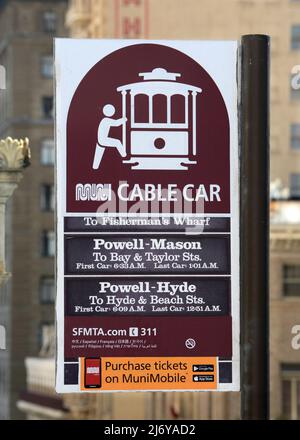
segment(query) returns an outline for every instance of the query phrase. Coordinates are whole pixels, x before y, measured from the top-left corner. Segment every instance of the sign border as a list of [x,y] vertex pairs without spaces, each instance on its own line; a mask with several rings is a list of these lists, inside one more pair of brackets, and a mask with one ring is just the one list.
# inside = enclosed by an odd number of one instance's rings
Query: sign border
[[[67,114],[72,97],[81,79],[93,66],[97,62],[114,51],[127,46],[138,44],[159,44],[176,49],[191,57],[203,67],[215,81],[221,92],[228,112],[230,128],[230,205],[231,213],[219,214],[202,214],[210,217],[225,216],[231,218],[231,307],[232,323],[232,359],[233,381],[229,384],[218,384],[218,389],[213,391],[240,391],[240,270],[239,179],[239,151],[238,128],[238,87],[237,80],[238,50],[238,42],[231,40],[226,41],[182,40],[107,40],[55,38],[54,42],[56,113],[55,122],[56,168],[55,176],[56,198],[57,202],[56,215],[56,284],[57,288],[56,309],[57,350],[56,365],[56,392],[61,393],[80,392],[80,384],[64,386],[64,239],[64,216],[71,216],[83,217],[88,216],[97,217],[98,213],[67,213],[66,208],[66,128]],[[62,72],[67,64],[76,59],[78,70],[77,79],[69,83],[67,89],[62,82]],[[95,60],[89,60],[87,64],[78,58],[78,46],[85,48],[98,48],[95,52]],[[226,59],[226,65],[233,65],[229,77],[235,81],[230,92],[221,85],[224,74],[223,66]],[[154,392],[158,390],[132,390],[104,391],[100,393],[125,392]],[[224,57],[217,60],[210,55],[215,51]],[[179,392],[192,391],[198,392],[198,390],[163,390],[159,391],[175,391]],[[64,63],[62,53],[67,47],[69,56],[64,56]],[[181,274],[188,277],[199,277],[199,275],[189,275]],[[62,88],[64,92],[64,100],[60,94]],[[121,213],[116,213],[109,216],[121,216]],[[180,216],[191,216],[191,214],[180,214]],[[168,216],[178,216],[178,214],[168,214]],[[169,277],[179,277],[170,273]],[[231,56],[231,64],[227,59]],[[199,53],[202,46],[203,54]],[[115,274],[116,278],[123,276]],[[98,53],[102,51],[102,58]],[[105,277],[110,275],[98,275]]]

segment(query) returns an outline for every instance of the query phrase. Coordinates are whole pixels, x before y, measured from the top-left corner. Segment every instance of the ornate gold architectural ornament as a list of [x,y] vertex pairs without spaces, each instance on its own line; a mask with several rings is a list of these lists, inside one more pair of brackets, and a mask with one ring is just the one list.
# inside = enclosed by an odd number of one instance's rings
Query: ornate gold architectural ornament
[[0,140],[0,170],[7,170],[12,169],[14,170],[26,167],[30,164],[31,153],[29,146],[29,138],[21,139],[14,139],[8,136],[5,140]]

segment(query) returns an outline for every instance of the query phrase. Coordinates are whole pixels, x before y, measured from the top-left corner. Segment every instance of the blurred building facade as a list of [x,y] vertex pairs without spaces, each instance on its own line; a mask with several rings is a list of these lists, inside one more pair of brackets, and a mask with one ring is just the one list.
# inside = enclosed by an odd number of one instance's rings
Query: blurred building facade
[[8,1],[0,0],[0,64],[6,68],[6,90],[1,92],[0,103],[0,138],[11,136],[17,138],[26,136],[30,139],[32,150],[32,168],[25,176],[8,207],[6,233],[8,270],[12,273],[12,278],[1,295],[0,320],[7,329],[7,349],[0,351],[0,419],[12,419],[24,417],[24,413],[19,412],[16,405],[21,390],[26,388],[26,374],[24,360],[27,355],[37,356],[41,348],[42,333],[54,324],[54,251],[55,247],[53,213],[54,204],[53,179],[54,151],[53,124],[53,50],[52,38],[57,34],[66,36],[65,15],[67,2],[63,0],[32,0],[24,1],[16,0]]
[[[253,33],[269,34],[272,38],[271,95],[271,181],[278,179],[286,197],[297,200],[300,196],[300,91],[292,87],[292,68],[299,64],[300,42],[300,0],[227,0],[223,3],[218,0],[128,0],[70,0],[66,21],[71,36],[82,38],[139,38],[162,39],[239,39],[242,34]],[[293,326],[300,324],[300,219],[297,214],[299,202],[291,200],[279,200],[272,203],[271,248],[271,297],[270,301],[271,321],[270,341],[271,355],[271,418],[300,418],[300,351],[292,347]],[[61,418],[149,419],[153,418],[162,419],[234,419],[239,418],[239,394],[227,393],[124,393],[116,395],[84,395],[64,396],[61,408],[51,408],[58,411]],[[32,402],[28,396],[22,396],[18,406],[31,418],[55,418],[46,403],[48,398],[53,397],[54,359],[33,358],[26,359],[28,392],[40,396],[40,402]],[[40,375],[32,373],[38,370]]]

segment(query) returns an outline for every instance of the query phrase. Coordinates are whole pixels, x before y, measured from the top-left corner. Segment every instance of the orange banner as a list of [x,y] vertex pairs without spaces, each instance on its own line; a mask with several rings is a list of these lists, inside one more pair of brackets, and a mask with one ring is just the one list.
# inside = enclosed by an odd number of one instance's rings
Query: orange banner
[[96,391],[143,390],[147,391],[152,390],[215,390],[217,387],[217,380],[218,376],[217,367],[217,357],[157,357],[153,358],[149,357],[128,357],[124,358],[118,357],[111,358],[105,357],[101,358],[80,358],[80,387],[81,391]]

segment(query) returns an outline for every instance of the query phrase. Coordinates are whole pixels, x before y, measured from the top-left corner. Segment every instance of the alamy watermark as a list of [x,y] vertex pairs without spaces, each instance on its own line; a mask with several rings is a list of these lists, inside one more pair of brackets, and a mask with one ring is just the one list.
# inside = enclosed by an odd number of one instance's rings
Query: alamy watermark
[[4,66],[2,65],[0,65],[0,90],[5,90],[6,88],[6,70]]
[[211,215],[205,212],[205,204],[208,202],[221,202],[221,189],[219,185],[213,184],[206,186],[202,184],[197,186],[190,184],[185,185],[182,189],[175,184],[169,185],[166,189],[162,185],[146,184],[143,187],[137,184],[132,187],[125,181],[119,181],[116,192],[110,185],[98,184],[77,184],[76,189],[76,200],[89,200],[101,202],[96,212],[97,222],[103,224],[108,224],[113,215],[118,215],[122,222],[126,222],[126,226],[169,226],[173,225],[175,229],[184,229],[186,234],[199,234],[203,232],[205,226],[209,228],[209,224]]
[[[4,66],[2,65],[0,65],[0,90],[5,90],[6,88],[6,70]],[[4,326],[2,325],[0,325],[0,350],[5,350],[6,348],[6,330]],[[1,93],[0,95],[0,100],[1,98]]]
[[300,65],[296,65],[292,67],[291,74],[292,76],[291,81],[291,86],[293,90],[300,90]]
[[[297,90],[300,91],[300,64],[293,66],[293,67],[291,71],[292,76],[291,81],[291,86],[293,90]],[[295,350],[299,350],[300,348],[300,325],[294,325],[291,329],[291,333],[292,337],[291,342],[291,347]]]
[[4,326],[0,325],[0,348],[1,350],[5,350],[6,348],[6,330]]
[[294,350],[299,350],[300,348],[300,325],[294,325],[291,330],[291,334],[293,335],[291,341],[291,345]]

